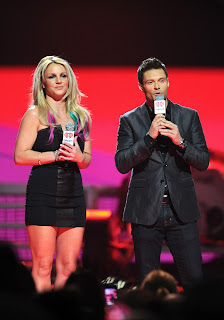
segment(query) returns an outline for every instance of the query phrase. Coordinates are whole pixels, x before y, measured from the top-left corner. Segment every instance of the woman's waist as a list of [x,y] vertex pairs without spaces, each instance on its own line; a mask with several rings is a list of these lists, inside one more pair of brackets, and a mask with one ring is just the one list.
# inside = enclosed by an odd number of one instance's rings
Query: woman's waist
[[28,191],[42,192],[48,194],[64,194],[66,193],[73,194],[75,189],[82,188],[82,180],[81,175],[79,169],[75,163],[71,164],[64,164],[62,167],[60,162],[57,166],[48,166],[46,165],[33,167],[29,177],[27,188]]
[[60,168],[64,169],[62,168],[69,169],[74,169],[78,168],[77,164],[76,162],[68,161],[55,161],[57,162],[53,162],[46,164],[44,164],[40,166],[41,165],[37,165],[33,166],[32,170],[43,170],[47,168]]

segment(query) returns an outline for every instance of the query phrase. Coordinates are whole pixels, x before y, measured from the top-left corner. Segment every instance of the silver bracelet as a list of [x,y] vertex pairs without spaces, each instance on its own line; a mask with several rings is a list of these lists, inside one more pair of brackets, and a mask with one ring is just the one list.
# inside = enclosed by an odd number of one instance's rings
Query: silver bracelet
[[41,157],[41,153],[40,151],[38,158],[38,164],[41,165],[42,165],[40,158]]
[[55,150],[54,152],[55,162],[58,161],[59,161],[59,150]]

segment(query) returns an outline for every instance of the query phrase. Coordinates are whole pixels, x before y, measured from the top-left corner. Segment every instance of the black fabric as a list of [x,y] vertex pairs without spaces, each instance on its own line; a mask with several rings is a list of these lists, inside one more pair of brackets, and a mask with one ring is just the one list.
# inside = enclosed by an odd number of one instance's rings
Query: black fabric
[[182,223],[178,218],[172,205],[166,204],[162,204],[161,211],[158,220],[153,226],[149,226],[134,224],[132,224],[132,233],[135,251],[135,259],[138,270],[138,282],[141,283],[148,273],[155,269],[161,269],[160,259],[161,249],[164,241],[172,253],[179,272],[182,284],[185,290],[195,280],[202,279],[203,275],[202,270],[202,261],[197,222],[194,221],[186,224]]
[[[185,138],[188,143],[184,153],[179,152],[178,147],[170,140],[166,145],[166,140],[156,139],[155,143],[149,147],[145,141],[152,122],[148,108],[146,103],[128,112],[120,117],[117,146],[115,161],[117,169],[122,173],[132,172],[124,213],[123,220],[132,223],[132,234],[134,243],[135,259],[138,270],[138,278],[139,284],[151,270],[160,269],[160,258],[163,241],[167,244],[178,267],[184,288],[192,284],[193,279],[201,279],[202,275],[200,243],[196,220],[200,218],[200,213],[190,167],[203,171],[209,166],[209,154],[198,114],[195,110],[178,105],[168,101],[171,108],[171,122],[177,125],[181,136]],[[164,203],[164,194],[166,182],[169,190],[169,203]]]
[[[152,139],[156,142],[157,142],[158,148],[160,151],[165,162],[166,155],[169,149],[169,147],[171,143],[171,141],[169,137],[163,136],[159,134],[156,140]],[[171,121],[171,106],[169,100],[168,103],[166,110],[166,114],[165,116],[166,120]],[[147,107],[147,110],[149,114],[151,121],[152,122],[155,116],[154,112],[146,103]],[[168,185],[167,183],[166,176],[164,176],[164,180],[165,186],[164,191],[164,195],[169,195]]]
[[206,170],[209,164],[209,154],[199,117],[197,111],[173,103],[169,100],[172,112],[171,117],[171,121],[177,125],[181,136],[185,138],[188,143],[184,154],[180,152],[176,146],[170,141],[168,151],[164,160],[157,142],[155,143],[153,148],[148,148],[145,142],[145,137],[149,131],[151,124],[151,120],[148,112],[146,103],[128,112],[120,117],[117,146],[115,157],[115,163],[118,171],[124,174],[132,170],[132,174],[131,178],[123,217],[124,221],[146,225],[153,225],[157,220],[159,216],[165,188],[165,179],[166,179],[171,200],[177,214],[181,221],[186,223],[194,221],[200,218],[200,213],[190,167],[194,168],[201,171]]
[[[85,226],[86,216],[86,207],[82,182],[80,171],[76,163],[68,161],[60,161],[42,165],[33,166],[29,178],[27,186],[25,219],[26,225],[43,225],[61,227],[70,227]],[[35,151],[45,152],[46,151],[53,151],[59,149],[62,142],[63,133],[61,126],[56,126],[54,129],[54,140],[49,144],[50,127],[46,128],[38,132],[36,140],[32,149]],[[78,142],[81,150],[83,151],[84,147],[84,143],[82,139],[78,137]]]

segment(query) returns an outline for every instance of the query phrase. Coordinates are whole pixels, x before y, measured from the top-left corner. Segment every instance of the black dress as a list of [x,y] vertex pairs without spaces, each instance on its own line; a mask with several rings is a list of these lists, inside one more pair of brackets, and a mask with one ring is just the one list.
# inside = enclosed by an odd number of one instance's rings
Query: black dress
[[[27,185],[26,200],[25,221],[26,225],[54,226],[59,227],[84,227],[86,220],[86,206],[80,170],[75,162],[67,161],[60,161],[42,165],[37,165],[32,168]],[[50,131],[50,127],[38,131],[37,137],[32,149],[32,150],[41,152],[50,151],[54,151],[60,148],[60,144],[62,143],[63,133],[61,126],[59,125],[54,128],[54,138],[52,144],[48,142]],[[83,151],[84,147],[84,143],[82,139],[78,137],[78,142],[81,150]]]

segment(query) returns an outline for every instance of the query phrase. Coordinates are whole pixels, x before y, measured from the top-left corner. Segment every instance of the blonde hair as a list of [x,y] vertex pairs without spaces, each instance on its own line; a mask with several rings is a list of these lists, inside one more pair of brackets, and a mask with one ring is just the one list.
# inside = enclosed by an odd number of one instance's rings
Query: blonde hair
[[45,72],[48,66],[53,63],[60,64],[65,67],[67,72],[69,87],[63,98],[66,102],[67,111],[75,116],[80,124],[78,132],[82,131],[87,123],[87,126],[90,126],[91,119],[90,118],[90,114],[86,108],[80,106],[80,100],[83,95],[78,88],[76,77],[69,63],[65,60],[59,57],[55,56],[46,56],[40,60],[35,70],[33,78],[32,103],[32,105],[38,106],[39,112],[39,119],[42,124],[55,127],[55,123],[51,121],[52,117],[49,117],[49,111],[53,116],[53,120],[56,114],[46,100],[45,91],[43,87],[44,77]]

